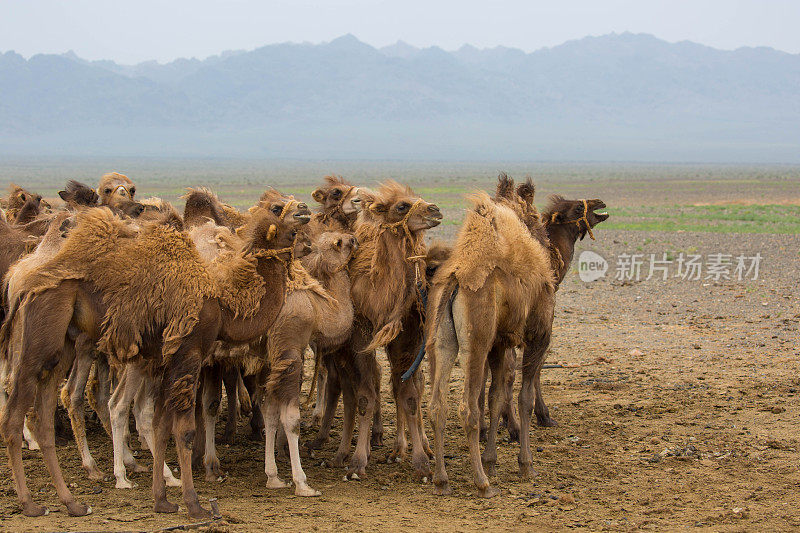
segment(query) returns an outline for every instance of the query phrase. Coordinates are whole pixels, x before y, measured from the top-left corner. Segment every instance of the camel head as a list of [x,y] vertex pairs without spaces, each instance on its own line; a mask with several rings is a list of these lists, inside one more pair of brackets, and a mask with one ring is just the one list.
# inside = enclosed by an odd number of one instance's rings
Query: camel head
[[361,200],[358,195],[358,188],[342,178],[341,176],[329,175],[324,178],[325,184],[311,193],[314,200],[321,204],[321,212],[325,215],[338,219],[343,222],[355,220],[360,209]]
[[42,199],[41,195],[30,192],[12,183],[9,188],[9,193],[6,202],[6,207],[10,210],[17,210],[22,208],[27,203],[34,203],[37,207],[42,203]]
[[359,189],[359,195],[362,200],[365,212],[365,219],[371,220],[384,228],[395,230],[402,229],[412,234],[438,226],[443,218],[441,211],[435,204],[430,204],[415,194],[408,186],[389,180],[381,185],[377,192]]
[[[252,253],[257,255],[264,252],[268,252],[283,260],[288,260],[297,252],[298,240],[298,227],[303,224],[292,216],[288,216],[281,218],[280,213],[276,214],[272,209],[266,209],[258,206],[250,209],[251,217],[240,233],[243,240],[245,253]],[[301,242],[301,247],[306,244]]]
[[313,243],[311,253],[308,262],[308,269],[311,274],[318,278],[332,275],[345,269],[354,253],[358,248],[358,242],[355,236],[350,234],[337,232],[324,232]]
[[426,268],[426,278],[430,284],[439,267],[449,259],[452,253],[452,246],[446,243],[440,241],[436,241],[428,248],[425,260]]
[[306,204],[295,200],[294,197],[284,195],[273,189],[267,189],[262,195],[256,207],[250,209],[251,215],[263,209],[268,211],[281,220],[292,225],[295,229],[300,226],[309,222],[311,218],[311,212]]
[[15,191],[9,195],[10,212],[15,214],[14,223],[21,225],[26,224],[34,220],[44,209],[44,203],[40,195],[34,194],[17,187]]
[[60,198],[69,206],[74,209],[83,206],[97,206],[99,202],[99,196],[95,190],[88,186],[75,180],[69,180],[66,185],[65,189],[58,192]]
[[543,214],[544,222],[549,231],[551,227],[562,225],[573,225],[577,231],[576,236],[582,240],[588,232],[593,240],[592,228],[610,216],[604,210],[607,206],[601,199],[575,200],[568,200],[558,195],[552,195],[548,206]]
[[136,189],[134,183],[125,175],[116,172],[112,172],[102,176],[99,183],[97,191],[99,195],[101,204],[115,209],[120,209],[121,205],[135,201],[134,200]]

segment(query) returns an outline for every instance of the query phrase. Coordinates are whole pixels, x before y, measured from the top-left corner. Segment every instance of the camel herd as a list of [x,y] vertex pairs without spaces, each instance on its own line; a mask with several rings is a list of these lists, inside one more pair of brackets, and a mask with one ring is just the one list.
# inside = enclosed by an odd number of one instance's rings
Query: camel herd
[[[192,465],[204,467],[206,480],[221,476],[214,432],[224,386],[228,411],[224,439],[233,440],[239,412],[251,412],[251,427],[265,435],[265,468],[268,489],[290,486],[280,479],[275,459],[276,447],[288,448],[295,495],[316,496],[302,468],[299,436],[304,355],[309,347],[315,356],[310,388],[318,391],[312,419],[319,424],[317,437],[303,445],[312,453],[328,440],[340,396],[343,404],[342,438],[331,464],[346,467],[346,478],[365,477],[372,447],[383,445],[379,349],[388,357],[397,428],[390,459],[399,462],[408,457],[420,481],[432,480],[438,495],[451,492],[445,467],[444,448],[450,373],[457,359],[466,374],[461,412],[478,493],[486,498],[498,493],[486,476],[495,474],[497,429],[501,416],[520,443],[519,462],[522,477],[532,472],[529,430],[532,413],[540,426],[554,425],[542,396],[540,376],[552,329],[556,292],[572,261],[575,242],[608,217],[600,200],[568,200],[554,195],[544,212],[537,211],[531,179],[517,186],[501,173],[494,196],[475,192],[455,243],[426,245],[424,232],[442,223],[442,212],[405,186],[389,180],[373,190],[355,186],[338,176],[328,176],[311,197],[321,205],[314,213],[305,204],[269,188],[246,213],[230,207],[207,189],[189,189],[182,214],[162,199],[137,200],[134,183],[121,173],[103,175],[96,190],[71,180],[60,194],[64,206],[53,206],[21,187],[12,186],[0,216],[0,274],[3,278],[0,342],[0,427],[23,514],[36,517],[47,512],[27,488],[21,448],[39,448],[59,497],[71,516],[83,516],[92,509],[76,501],[63,477],[55,451],[54,416],[59,396],[67,411],[84,470],[91,479],[104,479],[86,440],[84,402],[87,398],[113,442],[113,470],[117,489],[132,488],[127,472],[144,470],[128,447],[131,406],[139,436],[153,454],[153,495],[155,512],[176,512],[178,507],[167,499],[166,486],[180,486],[191,518],[209,517],[194,491]],[[431,389],[429,419],[433,428],[433,449],[429,446],[422,409],[426,380],[419,362],[427,356]],[[174,438],[181,475],[179,479],[163,460],[170,436]],[[521,353],[521,389],[516,407],[511,400],[519,349]],[[483,427],[488,376],[489,426]]]

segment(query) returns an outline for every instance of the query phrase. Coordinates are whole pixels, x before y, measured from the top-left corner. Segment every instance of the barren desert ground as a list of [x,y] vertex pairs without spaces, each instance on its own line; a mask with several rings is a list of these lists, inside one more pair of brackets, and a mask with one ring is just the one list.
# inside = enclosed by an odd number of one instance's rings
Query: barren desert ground
[[[241,419],[235,445],[219,445],[224,481],[206,482],[198,471],[194,476],[202,502],[217,497],[223,518],[201,528],[208,531],[319,530],[373,531],[496,530],[638,530],[783,531],[800,529],[800,239],[800,169],[793,167],[727,167],[723,166],[411,164],[407,174],[402,163],[286,163],[270,166],[146,161],[82,163],[48,161],[7,163],[0,168],[0,186],[15,182],[49,196],[69,177],[93,183],[104,170],[121,170],[136,181],[141,198],[153,194],[175,201],[186,185],[207,184],[225,200],[245,209],[268,184],[299,195],[312,205],[309,194],[324,173],[338,172],[366,186],[388,177],[412,183],[425,198],[441,204],[446,220],[430,237],[452,239],[467,205],[461,195],[473,188],[493,189],[497,169],[518,177],[530,172],[536,178],[538,205],[544,206],[548,194],[604,199],[612,218],[595,228],[596,241],[580,240],[575,253],[591,249],[609,262],[605,278],[589,283],[580,280],[576,262],[559,290],[549,362],[564,366],[543,371],[544,394],[558,428],[530,427],[537,477],[524,482],[518,477],[517,449],[501,427],[496,483],[502,494],[490,500],[476,498],[458,406],[463,385],[459,367],[452,376],[446,452],[453,496],[434,497],[431,485],[415,481],[410,463],[386,464],[394,435],[394,410],[384,369],[383,402],[385,446],[373,449],[365,480],[343,482],[343,470],[328,466],[338,443],[341,409],[337,415],[331,441],[313,457],[302,456],[310,484],[324,492],[320,498],[296,498],[290,490],[266,490],[263,445],[249,439],[249,426]],[[149,474],[134,474],[137,489],[115,490],[113,479],[94,483],[84,474],[74,442],[64,440],[57,451],[68,482],[94,512],[86,518],[70,518],[58,501],[39,453],[25,450],[25,466],[35,499],[51,508],[51,515],[33,519],[21,516],[6,461],[0,461],[0,531],[148,531],[192,523],[184,514],[154,515]],[[758,279],[697,279],[675,277],[679,254],[700,255],[705,262],[714,254],[761,256]],[[102,470],[112,473],[111,442],[95,419],[88,420],[89,442]],[[620,256],[644,254],[640,279],[615,279]],[[651,252],[670,261],[669,279],[646,279]],[[288,459],[278,463],[282,475],[290,478]],[[170,499],[180,503],[180,489],[170,489]],[[315,428],[303,427],[303,441],[312,437]],[[138,452],[147,464],[149,451]],[[306,360],[307,377],[314,362]],[[167,457],[175,468],[174,450]]]

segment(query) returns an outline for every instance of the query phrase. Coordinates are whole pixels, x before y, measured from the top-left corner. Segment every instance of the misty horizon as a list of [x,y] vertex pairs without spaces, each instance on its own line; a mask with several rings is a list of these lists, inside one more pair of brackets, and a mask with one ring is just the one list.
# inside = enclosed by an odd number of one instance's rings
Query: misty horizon
[[725,48],[686,39],[673,41],[648,32],[623,31],[600,34],[588,34],[581,37],[570,38],[558,43],[533,49],[525,49],[504,44],[498,44],[491,46],[479,46],[469,42],[465,42],[459,46],[451,47],[441,46],[437,44],[425,45],[416,45],[401,38],[389,44],[383,45],[372,43],[360,38],[351,32],[344,33],[329,40],[313,41],[295,41],[291,40],[285,41],[266,42],[251,48],[225,48],[219,51],[206,55],[193,55],[181,56],[166,60],[160,60],[155,58],[147,59],[132,63],[122,62],[112,57],[92,58],[80,55],[72,48],[56,52],[39,52],[32,54],[23,54],[12,48],[7,50],[0,49],[0,54],[7,52],[14,52],[27,59],[37,55],[65,55],[93,62],[111,61],[122,66],[134,66],[146,63],[151,64],[166,65],[183,60],[194,60],[203,61],[213,58],[225,58],[232,54],[251,52],[267,47],[285,45],[312,46],[326,45],[343,38],[352,38],[379,51],[386,51],[396,48],[408,48],[416,51],[429,50],[441,50],[449,53],[456,52],[466,49],[474,49],[480,51],[506,50],[513,51],[519,51],[527,55],[587,39],[629,35],[649,37],[672,44],[695,44],[714,50],[726,52],[734,52],[742,50],[751,50],[764,49],[795,56],[800,55],[800,51],[794,52],[781,49],[766,45],[744,45],[732,48]]

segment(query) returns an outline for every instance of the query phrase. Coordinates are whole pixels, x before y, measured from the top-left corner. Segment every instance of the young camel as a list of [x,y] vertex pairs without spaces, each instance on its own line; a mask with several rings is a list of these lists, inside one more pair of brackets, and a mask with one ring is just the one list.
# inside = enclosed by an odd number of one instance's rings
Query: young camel
[[424,231],[438,225],[442,218],[439,208],[415,195],[411,189],[389,180],[376,193],[360,190],[363,207],[356,224],[356,237],[360,245],[350,264],[351,292],[356,315],[352,336],[342,347],[323,358],[329,372],[324,415],[317,438],[307,446],[314,448],[326,441],[340,390],[344,401],[344,418],[341,442],[334,459],[334,465],[342,465],[349,451],[357,412],[359,429],[358,441],[345,477],[364,477],[370,449],[370,424],[379,398],[379,373],[375,352],[378,347],[385,347],[392,371],[391,382],[397,410],[397,433],[391,459],[401,460],[407,453],[406,428],[412,439],[412,463],[419,478],[430,476],[427,444],[420,415],[420,398],[424,384],[420,372],[404,383],[400,377],[411,365],[422,343],[420,290],[425,288],[425,256]]
[[[39,516],[46,509],[34,503],[26,484],[21,458],[22,422],[31,403],[35,405],[37,438],[60,498],[72,515],[85,515],[91,510],[75,501],[66,485],[56,458],[52,423],[57,387],[74,358],[70,343],[64,342],[70,325],[99,340],[99,348],[142,378],[152,379],[156,396],[153,426],[154,465],[162,465],[171,428],[178,450],[184,501],[191,517],[207,517],[211,514],[199,505],[191,476],[189,450],[194,430],[193,402],[200,365],[217,336],[237,337],[249,332],[263,317],[275,316],[283,302],[285,248],[292,244],[299,222],[289,217],[289,223],[264,209],[248,227],[247,250],[254,260],[242,268],[257,272],[262,285],[279,289],[275,292],[264,290],[259,309],[250,315],[220,293],[213,274],[206,269],[189,238],[171,228],[158,225],[136,228],[113,216],[109,210],[98,209],[78,214],[79,222],[55,257],[41,268],[26,273],[0,335],[3,345],[16,358],[8,403],[0,419],[0,431],[6,441],[17,493],[26,516]],[[153,468],[154,509],[158,512],[176,512],[178,507],[167,500],[162,468]],[[11,338],[16,311],[23,325],[21,339]],[[310,215],[295,209],[286,211],[306,218]],[[45,328],[52,334],[45,336],[35,334]]]
[[[551,257],[551,267],[555,276],[556,292],[568,271],[574,256],[574,248],[577,240],[583,240],[587,233],[594,241],[593,227],[607,219],[609,215],[602,211],[607,206],[601,199],[576,200],[568,200],[558,195],[551,195],[548,204],[542,215],[547,238],[539,241],[548,246]],[[506,401],[500,411],[509,431],[510,440],[518,442],[520,429],[518,417],[512,403],[516,364],[516,352],[510,349],[506,354],[506,375],[508,379],[506,386]],[[551,417],[543,398],[540,383],[541,370],[548,345],[536,347],[535,367],[537,371],[534,377],[535,397],[534,412],[538,426],[545,427],[557,426],[557,422]],[[485,405],[484,396],[485,383],[479,401],[482,413]],[[483,413],[481,417],[482,426],[481,431],[483,440],[486,431]]]
[[[324,176],[324,184],[312,192],[312,196],[320,205],[319,209],[314,214],[306,230],[307,234],[313,239],[322,233],[332,231],[354,234],[355,230],[355,224],[360,208],[361,200],[358,195],[359,188],[340,176],[334,175]],[[316,423],[321,421],[325,408],[327,376],[326,366],[315,362],[316,373],[315,380],[317,391],[317,399],[312,414],[312,423]],[[382,427],[380,420],[380,410],[378,405],[375,411],[375,420],[372,426],[378,430]],[[320,361],[316,354],[318,348],[312,343],[312,350],[315,354],[315,360]],[[334,348],[328,344],[329,350]]]
[[[496,437],[500,406],[504,404],[505,382],[503,361],[505,350],[527,342],[537,335],[549,335],[555,292],[548,251],[533,235],[543,231],[533,204],[533,184],[525,183],[511,196],[507,183],[502,175],[495,200],[482,192],[472,196],[473,208],[469,210],[452,252],[451,258],[438,269],[429,301],[427,332],[427,349],[432,375],[432,392],[430,415],[434,426],[436,467],[433,480],[436,494],[447,494],[451,491],[444,463],[444,432],[447,415],[447,399],[452,365],[458,357],[465,372],[464,393],[461,408],[478,495],[491,498],[500,491],[490,486],[482,461],[493,471],[496,460]],[[481,457],[479,445],[480,414],[478,399],[484,378],[483,371],[487,361],[492,371],[490,398],[491,424],[485,454]],[[519,402],[523,424],[529,424],[533,401],[533,366],[527,349],[523,370],[523,387]],[[523,431],[519,460],[522,475],[529,475],[531,461],[529,439]]]

